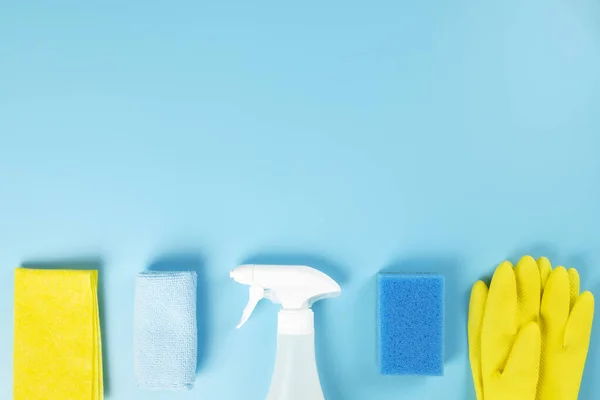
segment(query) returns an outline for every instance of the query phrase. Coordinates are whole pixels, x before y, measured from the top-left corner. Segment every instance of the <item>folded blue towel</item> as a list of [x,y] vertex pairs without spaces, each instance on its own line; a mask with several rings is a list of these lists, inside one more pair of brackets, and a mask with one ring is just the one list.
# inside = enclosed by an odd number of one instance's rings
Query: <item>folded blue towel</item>
[[138,275],[136,282],[134,313],[134,362],[136,382],[140,388],[155,390],[175,390],[192,389],[195,380],[197,348],[196,293],[197,280],[196,273],[192,271],[182,272],[145,272]]

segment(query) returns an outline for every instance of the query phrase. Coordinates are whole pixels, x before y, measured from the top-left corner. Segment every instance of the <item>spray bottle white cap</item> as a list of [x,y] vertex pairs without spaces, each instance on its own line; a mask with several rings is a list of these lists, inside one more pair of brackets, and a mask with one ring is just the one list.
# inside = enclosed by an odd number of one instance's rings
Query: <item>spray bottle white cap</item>
[[322,272],[307,266],[261,265],[242,265],[231,272],[229,276],[239,283],[251,286],[249,300],[245,308],[240,322],[237,327],[238,329],[245,324],[252,314],[259,301],[265,298],[282,305],[282,309],[279,314],[278,334],[293,334],[298,335],[314,333],[314,316],[310,308],[314,302],[322,299],[336,297],[341,294],[341,287],[331,278]]

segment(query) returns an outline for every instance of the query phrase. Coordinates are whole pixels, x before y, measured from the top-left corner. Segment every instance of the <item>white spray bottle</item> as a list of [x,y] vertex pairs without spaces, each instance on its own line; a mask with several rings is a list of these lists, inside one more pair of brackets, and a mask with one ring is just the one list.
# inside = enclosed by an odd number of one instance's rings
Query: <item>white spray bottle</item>
[[250,297],[237,328],[241,327],[249,318],[260,300],[266,298],[275,303],[281,304],[282,308],[278,315],[278,339],[276,363],[267,400],[324,400],[316,365],[314,339],[314,314],[310,308],[314,302],[326,298],[338,297],[341,293],[341,287],[329,276],[313,268],[304,266],[260,265],[243,265],[230,272],[231,278],[240,283],[250,286]]

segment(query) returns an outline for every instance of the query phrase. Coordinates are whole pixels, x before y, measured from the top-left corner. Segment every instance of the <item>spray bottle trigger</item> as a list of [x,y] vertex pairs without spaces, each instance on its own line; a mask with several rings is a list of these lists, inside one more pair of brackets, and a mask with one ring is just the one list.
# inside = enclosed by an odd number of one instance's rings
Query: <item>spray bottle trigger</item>
[[236,328],[237,329],[241,328],[248,320],[252,314],[258,303],[263,299],[265,295],[265,291],[262,287],[258,286],[251,286],[249,292],[249,301],[244,309],[242,317],[239,323]]

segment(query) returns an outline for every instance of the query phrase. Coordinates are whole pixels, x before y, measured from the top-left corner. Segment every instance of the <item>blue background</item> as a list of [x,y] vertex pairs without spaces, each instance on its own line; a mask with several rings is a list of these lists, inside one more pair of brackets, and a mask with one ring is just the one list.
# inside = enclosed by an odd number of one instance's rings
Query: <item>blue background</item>
[[[101,270],[107,399],[264,399],[275,358],[276,306],[263,304],[242,331],[234,329],[247,299],[247,289],[229,280],[228,271],[243,261],[308,263],[329,273],[343,284],[343,296],[316,306],[318,359],[327,400],[474,398],[467,356],[466,316],[470,286],[506,258],[513,260],[524,254],[542,255],[581,270],[583,287],[600,293],[600,4],[595,0],[514,0],[487,2],[474,0],[376,1],[113,1],[0,2],[0,386],[5,394],[12,386],[12,324],[13,268],[23,263],[96,264]],[[194,268],[201,272],[201,363],[195,390],[181,394],[143,392],[136,389],[133,376],[132,325],[133,282],[136,272],[150,268]],[[375,275],[382,270],[441,272],[447,276],[445,377],[382,377],[376,370]],[[596,325],[580,399],[597,398],[600,388],[600,324]]]

